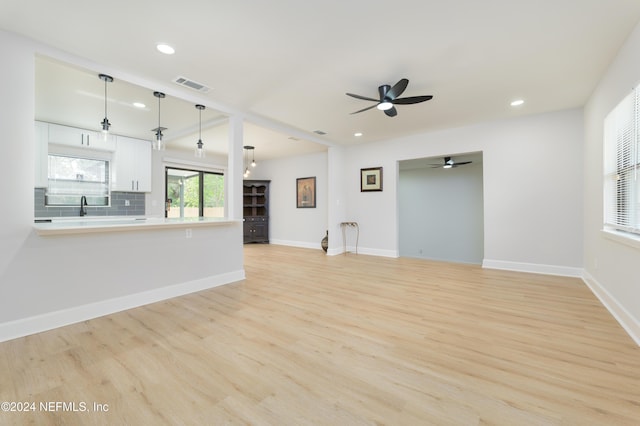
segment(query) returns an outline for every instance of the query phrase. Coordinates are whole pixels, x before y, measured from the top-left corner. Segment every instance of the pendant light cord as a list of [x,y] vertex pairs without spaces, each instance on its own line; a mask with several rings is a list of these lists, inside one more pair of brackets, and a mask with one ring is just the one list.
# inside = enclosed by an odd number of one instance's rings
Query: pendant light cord
[[105,94],[104,98],[105,106],[105,118],[108,116],[107,111],[107,80],[105,77],[104,82],[104,90]]

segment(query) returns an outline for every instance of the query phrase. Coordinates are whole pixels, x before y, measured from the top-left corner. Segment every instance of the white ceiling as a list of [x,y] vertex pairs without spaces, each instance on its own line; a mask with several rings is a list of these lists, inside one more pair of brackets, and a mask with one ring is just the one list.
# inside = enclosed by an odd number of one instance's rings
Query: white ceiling
[[[227,1],[203,0],[108,1],[68,0],[63,3],[46,0],[19,1],[0,0],[0,28],[33,38],[90,64],[83,111],[91,111],[90,124],[97,126],[102,118],[104,87],[95,72],[105,72],[117,78],[109,87],[109,118],[115,129],[139,113],[130,109],[118,116],[118,86],[129,80],[145,89],[148,112],[133,122],[148,138],[157,123],[157,101],[150,92],[168,87],[172,98],[181,97],[190,100],[172,113],[168,104],[162,107],[162,125],[171,129],[176,139],[185,134],[191,146],[196,143],[189,131],[197,130],[197,113],[192,99],[202,100],[208,108],[203,112],[203,122],[216,121],[219,116],[240,113],[251,123],[246,132],[248,145],[250,133],[272,128],[268,136],[255,138],[256,156],[279,147],[281,153],[327,149],[323,145],[369,142],[488,120],[583,106],[603,72],[640,17],[640,1],[634,0],[401,0],[394,2],[375,0],[336,1],[262,0]],[[348,92],[376,98],[379,84],[393,84],[405,76],[411,81],[403,96],[433,95],[435,99],[421,104],[397,106],[398,116],[392,119],[375,109],[354,115],[349,114],[370,104],[344,95]],[[184,76],[212,88],[205,96],[171,83],[176,76]],[[157,42],[169,42],[177,51],[169,57],[156,51]],[[37,113],[43,118],[55,115],[55,108],[41,103]],[[202,136],[208,150],[217,144],[212,134]],[[508,106],[517,97],[527,101],[519,108]],[[354,132],[364,132],[363,137],[354,137]],[[315,129],[328,133],[318,137]],[[89,108],[91,98],[98,103]]]

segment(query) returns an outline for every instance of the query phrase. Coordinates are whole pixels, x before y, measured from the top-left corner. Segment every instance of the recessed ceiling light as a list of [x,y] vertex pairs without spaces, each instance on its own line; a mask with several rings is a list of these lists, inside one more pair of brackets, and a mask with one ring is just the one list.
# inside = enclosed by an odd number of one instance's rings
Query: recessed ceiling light
[[358,137],[360,137],[364,134],[361,132],[357,132],[353,134],[355,135],[353,136]]
[[133,105],[134,107],[139,108],[144,108],[147,106],[143,103],[139,102],[134,102]]
[[510,105],[516,107],[514,106],[519,106],[524,104],[524,100],[520,99],[512,101]]
[[175,53],[175,49],[169,45],[168,44],[160,43],[158,44],[157,45],[157,50],[165,54],[170,55]]

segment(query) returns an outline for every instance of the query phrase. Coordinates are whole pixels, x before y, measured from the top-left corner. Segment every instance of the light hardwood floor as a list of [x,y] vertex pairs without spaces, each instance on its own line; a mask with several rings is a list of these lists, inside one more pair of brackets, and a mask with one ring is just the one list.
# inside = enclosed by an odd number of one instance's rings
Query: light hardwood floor
[[[245,246],[247,280],[0,344],[0,401],[36,402],[36,412],[0,412],[0,424],[102,424],[157,425],[162,424],[387,425],[640,425],[640,349],[579,279],[487,270],[476,266],[354,255],[326,256],[322,251],[269,245]],[[42,411],[40,402],[86,403],[87,412]],[[94,402],[108,406],[108,412],[93,412]]]

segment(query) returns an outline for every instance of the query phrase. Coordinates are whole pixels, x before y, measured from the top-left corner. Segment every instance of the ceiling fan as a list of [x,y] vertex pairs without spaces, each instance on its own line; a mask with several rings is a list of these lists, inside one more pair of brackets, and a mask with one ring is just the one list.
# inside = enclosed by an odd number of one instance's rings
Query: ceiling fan
[[378,87],[379,99],[372,98],[350,93],[345,94],[358,99],[376,102],[377,104],[371,106],[352,113],[350,114],[355,114],[366,111],[375,107],[380,110],[384,111],[387,116],[392,117],[397,116],[397,111],[394,105],[404,105],[420,103],[434,98],[431,95],[400,98],[399,97],[405,90],[410,80],[403,78],[396,83],[392,88],[390,85],[382,85]]
[[469,164],[473,162],[471,161],[460,162],[456,162],[450,157],[444,157],[444,163],[438,164],[431,164],[431,168],[454,168],[459,166]]

